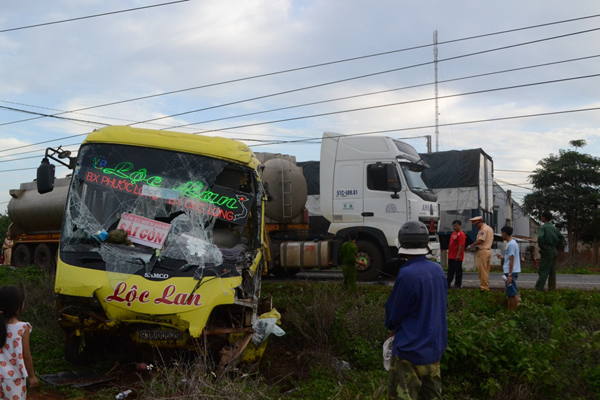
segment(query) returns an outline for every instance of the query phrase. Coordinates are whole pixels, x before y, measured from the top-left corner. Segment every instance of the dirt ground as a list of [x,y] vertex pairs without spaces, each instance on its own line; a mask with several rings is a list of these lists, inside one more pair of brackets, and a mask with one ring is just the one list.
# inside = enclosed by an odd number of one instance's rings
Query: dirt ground
[[[280,386],[282,393],[293,388],[293,382],[306,378],[308,373],[305,357],[300,356],[297,351],[281,344],[277,340],[273,340],[268,345],[259,366],[260,374],[266,383]],[[108,382],[94,384],[83,388],[89,394],[76,400],[89,400],[94,397],[94,393],[103,388],[114,388],[114,395],[127,389],[134,390],[126,399],[131,400],[139,397],[135,388],[139,388],[142,379],[150,377],[151,372],[141,372],[138,365],[133,362],[123,366],[115,364],[112,371],[107,371],[114,379]],[[27,399],[32,400],[62,400],[66,398],[64,394],[60,393],[60,389],[40,380],[39,387],[28,390]],[[256,365],[246,367],[256,370]],[[80,379],[79,383],[85,383],[85,379]],[[101,379],[102,374],[96,378]]]

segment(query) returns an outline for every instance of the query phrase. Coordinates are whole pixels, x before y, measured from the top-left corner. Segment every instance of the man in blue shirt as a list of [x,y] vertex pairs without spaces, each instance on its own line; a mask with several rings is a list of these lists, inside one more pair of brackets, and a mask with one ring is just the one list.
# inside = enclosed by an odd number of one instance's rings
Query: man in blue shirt
[[504,259],[503,268],[503,272],[505,277],[505,287],[508,300],[508,311],[517,311],[519,300],[517,283],[518,275],[521,271],[519,248],[516,240],[512,237],[513,233],[513,228],[509,226],[503,226],[501,230],[503,240],[507,242],[504,256],[499,254],[498,257]]
[[420,396],[424,399],[442,399],[440,361],[447,346],[447,327],[446,314],[448,285],[445,275],[439,264],[427,260],[426,256],[429,252],[429,231],[423,223],[416,221],[411,221],[404,224],[399,231],[397,243],[399,254],[405,255],[408,260],[399,271],[392,291],[385,305],[385,326],[393,336],[392,357],[388,380],[388,399],[416,399]]

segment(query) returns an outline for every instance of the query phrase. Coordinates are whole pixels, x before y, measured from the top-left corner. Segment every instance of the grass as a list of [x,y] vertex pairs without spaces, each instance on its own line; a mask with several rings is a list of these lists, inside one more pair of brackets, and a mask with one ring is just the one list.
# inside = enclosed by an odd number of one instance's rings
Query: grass
[[[122,365],[120,378],[106,387],[88,389],[58,388],[42,383],[32,394],[47,399],[82,399],[97,400],[112,399],[122,390],[131,388],[140,399],[364,399],[385,399],[387,395],[387,372],[382,368],[381,347],[388,335],[383,325],[383,305],[391,290],[389,286],[360,285],[356,292],[345,292],[339,283],[264,282],[262,296],[272,295],[274,306],[282,313],[282,327],[287,333],[282,337],[271,337],[262,361],[255,365],[244,365],[229,371],[213,371],[200,359],[174,363],[156,362],[152,371],[135,371],[135,364]],[[600,296],[598,292],[571,291],[537,292],[523,289],[518,313],[506,312],[506,300],[502,292],[480,293],[476,291],[465,290],[448,292],[448,348],[442,360],[443,388],[447,400],[470,399],[518,400],[525,399],[587,399],[600,397]],[[13,271],[7,268],[0,268],[0,283],[22,285],[26,292],[26,310],[21,318],[33,324],[31,343],[36,372],[44,374],[75,370],[62,355],[63,334],[57,325],[53,302],[52,278],[34,268]],[[91,366],[97,373],[105,373],[112,364],[105,361]]]

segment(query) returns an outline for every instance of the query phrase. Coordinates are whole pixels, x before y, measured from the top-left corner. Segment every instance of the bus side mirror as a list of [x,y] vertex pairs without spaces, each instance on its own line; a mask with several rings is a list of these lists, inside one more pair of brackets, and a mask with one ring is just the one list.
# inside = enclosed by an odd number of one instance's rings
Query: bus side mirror
[[48,158],[45,157],[42,161],[40,165],[37,170],[37,184],[38,192],[41,194],[47,193],[52,191],[54,187],[55,173],[55,166],[52,164],[50,164]]

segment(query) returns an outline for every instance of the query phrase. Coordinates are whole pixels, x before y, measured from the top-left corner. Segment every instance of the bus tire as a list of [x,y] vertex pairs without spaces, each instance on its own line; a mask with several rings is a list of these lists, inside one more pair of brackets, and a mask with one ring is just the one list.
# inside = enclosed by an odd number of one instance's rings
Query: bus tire
[[381,273],[383,265],[381,252],[377,246],[368,241],[357,241],[356,244],[358,248],[358,252],[357,257],[365,261],[367,265],[364,267],[360,266],[358,267],[357,280],[362,281],[372,281],[377,279]]

